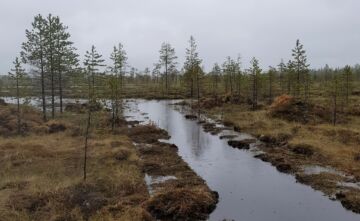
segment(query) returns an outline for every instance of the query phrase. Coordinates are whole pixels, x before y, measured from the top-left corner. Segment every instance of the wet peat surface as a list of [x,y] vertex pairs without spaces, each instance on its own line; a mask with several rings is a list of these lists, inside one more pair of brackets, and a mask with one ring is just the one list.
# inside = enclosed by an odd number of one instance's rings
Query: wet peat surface
[[219,139],[228,136],[236,140],[253,139],[250,135],[225,131],[215,136],[204,130],[202,125],[198,124],[197,120],[185,118],[186,111],[181,107],[169,105],[177,101],[161,101],[127,100],[124,115],[130,120],[137,120],[146,123],[151,122],[166,130],[171,137],[167,142],[177,145],[179,154],[199,176],[205,180],[211,189],[219,193],[219,202],[214,212],[210,215],[209,220],[243,220],[256,221],[260,220],[275,221],[289,220],[296,221],[310,220],[345,221],[360,220],[360,215],[348,211],[337,201],[332,201],[322,193],[302,184],[296,182],[294,176],[281,173],[274,167],[253,157],[259,152],[254,149],[255,144],[250,144],[250,150],[240,150],[229,146],[228,139]]

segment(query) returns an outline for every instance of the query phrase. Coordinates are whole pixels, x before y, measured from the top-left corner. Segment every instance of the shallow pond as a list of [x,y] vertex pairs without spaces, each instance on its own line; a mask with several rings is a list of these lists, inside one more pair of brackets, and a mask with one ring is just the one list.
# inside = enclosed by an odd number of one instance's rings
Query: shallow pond
[[[181,108],[170,104],[174,101],[160,101],[128,100],[125,114],[131,120],[150,121],[169,132],[171,138],[168,142],[176,144],[179,148],[179,154],[191,167],[198,174],[207,182],[210,188],[218,192],[220,197],[217,207],[208,220],[227,220],[265,221],[318,221],[322,220],[331,221],[360,221],[360,216],[344,209],[339,202],[331,200],[320,192],[314,190],[310,187],[297,183],[293,176],[280,173],[271,165],[253,157],[254,152],[235,149],[228,146],[226,139],[220,140],[219,136],[204,132],[203,128],[195,121],[185,119],[183,111],[177,109]],[[252,137],[246,134],[237,134],[239,139]]]

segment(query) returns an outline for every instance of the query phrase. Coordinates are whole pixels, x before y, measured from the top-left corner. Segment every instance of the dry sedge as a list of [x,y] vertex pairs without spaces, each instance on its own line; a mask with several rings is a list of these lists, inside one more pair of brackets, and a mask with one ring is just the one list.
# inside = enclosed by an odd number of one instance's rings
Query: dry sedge
[[[252,134],[260,138],[268,147],[263,149],[266,153],[256,157],[269,162],[270,162],[282,172],[293,173],[298,173],[301,182],[307,183],[317,189],[321,190],[330,196],[343,189],[337,186],[338,177],[329,177],[323,180],[323,176],[306,176],[300,172],[303,165],[312,165],[329,166],[350,176],[354,177],[351,182],[360,182],[360,166],[358,158],[360,151],[360,123],[359,118],[355,115],[347,114],[345,123],[338,124],[334,126],[328,119],[328,112],[321,107],[323,101],[313,102],[317,105],[310,107],[309,112],[304,112],[302,104],[298,102],[290,96],[285,95],[276,99],[272,105],[268,108],[253,111],[245,104],[232,104],[224,103],[221,107],[217,107],[206,110],[209,115],[215,116],[223,116],[224,124],[234,126],[238,130]],[[346,188],[347,193],[340,200],[345,203],[347,208],[357,212],[359,211],[359,191],[350,188]],[[306,120],[303,119],[304,114],[308,114]],[[344,177],[339,180],[344,182]]]
[[127,136],[99,135],[94,134],[90,144],[89,157],[88,178],[85,184],[82,179],[83,151],[83,136],[73,136],[69,128],[75,127],[72,123],[77,121],[65,119],[50,122],[40,125],[48,130],[42,134],[36,134],[30,133],[26,136],[13,136],[0,138],[0,220],[8,221],[13,220],[81,220],[130,220],[142,220],[147,217],[151,217],[140,205],[148,198],[148,194],[139,163],[139,159],[131,142]]

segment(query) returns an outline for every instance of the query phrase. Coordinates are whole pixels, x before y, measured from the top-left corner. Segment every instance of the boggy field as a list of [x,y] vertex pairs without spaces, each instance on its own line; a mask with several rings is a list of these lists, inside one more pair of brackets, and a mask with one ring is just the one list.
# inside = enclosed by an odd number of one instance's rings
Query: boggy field
[[[220,122],[238,132],[250,133],[259,139],[262,143],[257,147],[264,152],[254,156],[272,164],[281,172],[294,174],[298,182],[303,183],[323,192],[331,198],[339,200],[345,208],[360,214],[360,121],[359,96],[351,96],[352,104],[347,111],[337,115],[339,123],[335,125],[331,124],[332,111],[324,107],[323,101],[319,100],[306,104],[286,94],[276,98],[271,105],[261,104],[255,111],[250,104],[232,102],[230,97],[203,98],[198,102],[191,103],[187,102],[180,102],[179,105],[190,105],[194,109]],[[229,145],[242,149],[248,149],[249,145],[246,140],[241,142],[231,140],[231,136],[223,138],[228,140]],[[219,133],[214,125],[203,122],[203,127],[210,132]],[[194,114],[193,118],[198,118]],[[189,114],[188,118],[193,117]]]
[[[140,125],[136,122],[127,122],[122,119],[118,119],[116,129],[112,131],[109,125],[109,113],[104,110],[97,111],[94,115],[87,155],[87,179],[83,179],[84,149],[84,135],[86,115],[72,106],[71,111],[65,112],[57,119],[42,123],[42,116],[38,111],[26,106],[22,107],[22,122],[21,127],[22,135],[16,135],[16,117],[13,106],[2,103],[0,111],[1,132],[0,143],[0,220],[8,221],[17,220],[152,220],[160,219],[165,220],[203,220],[216,206],[218,195],[209,189],[205,183],[178,155],[177,146],[157,141],[168,137],[167,132],[157,128],[153,125]],[[146,185],[145,176],[158,177],[174,177],[166,182],[156,182]]]

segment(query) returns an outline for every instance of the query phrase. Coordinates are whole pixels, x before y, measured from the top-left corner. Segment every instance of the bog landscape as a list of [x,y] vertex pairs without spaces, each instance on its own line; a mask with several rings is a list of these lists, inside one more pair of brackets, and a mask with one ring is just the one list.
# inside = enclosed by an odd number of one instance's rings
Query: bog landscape
[[293,39],[293,46],[288,48],[288,56],[268,68],[257,57],[250,57],[246,63],[241,56],[229,56],[207,68],[196,36],[189,35],[183,47],[185,54],[179,54],[168,40],[158,46],[157,57],[150,61],[151,67],[139,69],[132,67],[125,42],[111,42],[112,50],[110,54],[101,53],[95,42],[84,51],[77,49],[73,39],[71,22],[65,23],[59,14],[43,13],[34,15],[23,32],[23,42],[17,42],[21,51],[13,53],[13,63],[7,63],[8,72],[0,76],[0,221],[49,220],[53,221],[148,220],[214,220],[219,221],[242,220],[253,221],[360,220],[360,65],[346,65],[335,67],[331,64],[313,68],[307,52],[313,50],[300,39]]

